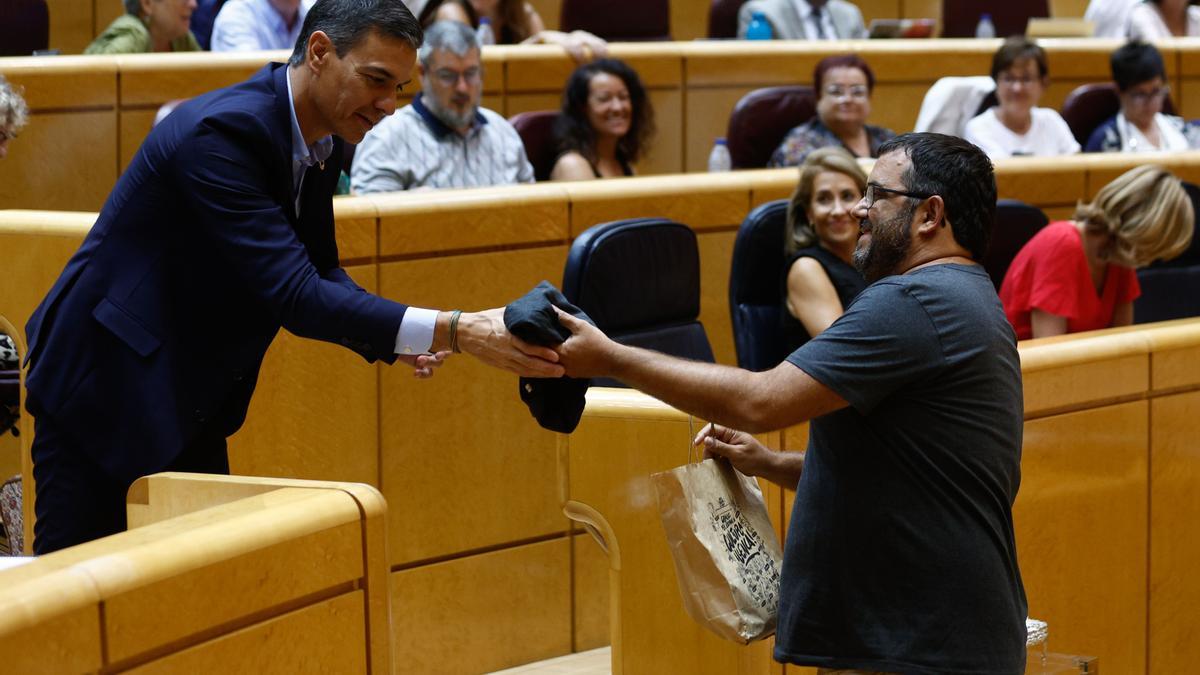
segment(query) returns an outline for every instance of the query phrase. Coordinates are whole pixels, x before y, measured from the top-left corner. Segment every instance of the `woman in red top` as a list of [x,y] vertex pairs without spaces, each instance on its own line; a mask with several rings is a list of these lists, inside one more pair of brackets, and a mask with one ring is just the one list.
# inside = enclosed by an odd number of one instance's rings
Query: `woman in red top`
[[1021,249],[1006,274],[999,294],[1006,313],[1021,340],[1132,324],[1133,302],[1140,294],[1135,269],[1158,259],[1170,259],[1182,253],[1191,242],[1194,215],[1191,202],[1177,178],[1161,167],[1146,165],[1128,171],[1101,189],[1092,204],[1080,204],[1073,220],[1050,223]]

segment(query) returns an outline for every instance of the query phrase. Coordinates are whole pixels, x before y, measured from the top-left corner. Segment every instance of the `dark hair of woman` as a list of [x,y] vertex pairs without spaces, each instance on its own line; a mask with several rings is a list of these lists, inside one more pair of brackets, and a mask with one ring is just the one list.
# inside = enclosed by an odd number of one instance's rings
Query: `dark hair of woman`
[[597,60],[579,67],[570,76],[564,88],[561,112],[555,124],[555,132],[558,154],[574,151],[579,153],[591,163],[597,162],[595,150],[595,133],[588,121],[587,110],[591,79],[602,72],[621,79],[629,93],[632,115],[629,131],[617,143],[618,159],[624,163],[634,164],[645,150],[654,131],[653,111],[637,72],[625,63],[617,59],[606,58]]

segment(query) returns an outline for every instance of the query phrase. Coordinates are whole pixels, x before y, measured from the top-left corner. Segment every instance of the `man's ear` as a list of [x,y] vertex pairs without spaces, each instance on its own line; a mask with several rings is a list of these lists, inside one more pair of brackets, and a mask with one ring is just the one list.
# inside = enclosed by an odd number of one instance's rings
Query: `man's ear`
[[940,195],[933,195],[927,199],[919,214],[917,226],[919,235],[933,235],[939,228],[948,224],[946,220],[945,202]]
[[306,64],[314,73],[318,73],[325,68],[330,58],[336,54],[331,39],[322,31],[317,30],[310,35],[306,49]]

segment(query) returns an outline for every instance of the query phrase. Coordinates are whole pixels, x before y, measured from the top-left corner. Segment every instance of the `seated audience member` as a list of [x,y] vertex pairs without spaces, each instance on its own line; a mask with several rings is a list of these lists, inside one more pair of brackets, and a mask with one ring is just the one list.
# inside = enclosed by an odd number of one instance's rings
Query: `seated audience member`
[[1077,153],[1081,149],[1064,119],[1053,109],[1036,107],[1046,87],[1048,71],[1045,52],[1040,46],[1022,37],[1013,37],[1006,40],[994,56],[991,73],[996,85],[997,104],[967,122],[964,138],[984,150],[992,160],[1014,156],[1051,156]]
[[18,91],[0,74],[0,159],[4,159],[7,155],[9,142],[16,137],[27,122],[28,114],[28,107]]
[[196,6],[196,0],[123,0],[127,13],[117,18],[85,49],[84,54],[118,54],[131,53],[199,51],[200,47],[189,26],[191,15]]
[[1134,6],[1138,4],[1140,0],[1090,0],[1084,15],[1084,19],[1094,24],[1093,36],[1108,38],[1126,38],[1128,29],[1130,13]]
[[773,39],[792,40],[803,40],[865,39],[868,35],[861,12],[857,6],[845,0],[751,0],[740,7],[738,19],[738,38],[744,38],[754,13],[761,12],[771,26]]
[[807,157],[800,171],[800,179],[788,208],[788,225],[785,249],[788,255],[784,272],[785,310],[782,328],[789,351],[793,351],[824,330],[843,314],[846,307],[867,286],[864,277],[854,268],[852,260],[859,236],[859,222],[850,215],[866,189],[867,177],[855,159],[842,148],[829,147],[816,150]]
[[1097,128],[1091,135],[1085,147],[1085,152],[1140,152],[1189,150],[1200,147],[1200,133],[1181,118],[1162,114],[1164,100],[1169,92],[1162,56],[1154,46],[1138,42],[1131,42],[1115,50],[1110,59],[1112,72],[1120,97],[1120,111]]
[[479,48],[475,34],[467,25],[445,21],[436,23],[426,31],[417,66],[422,88],[411,104],[383,120],[367,134],[358,147],[352,166],[351,187],[357,193],[396,191],[418,188],[459,188],[533,182],[534,175],[519,135],[504,117],[480,106],[483,73]]
[[814,71],[814,87],[817,93],[817,117],[791,130],[769,160],[768,167],[799,166],[810,152],[822,147],[835,146],[843,147],[857,157],[877,157],[877,150],[881,143],[895,136],[891,130],[866,124],[871,108],[870,98],[874,83],[874,75],[868,64],[857,55],[850,54],[826,57],[819,62]]
[[569,78],[564,90],[561,113],[556,121],[555,134],[559,154],[551,172],[551,180],[581,180],[635,175],[633,165],[645,150],[654,131],[653,110],[640,79],[635,71],[622,61],[614,59],[601,59],[577,68]]
[[1193,7],[1188,0],[1143,0],[1130,10],[1127,36],[1132,40],[1152,41],[1174,37],[1200,36],[1200,8]]
[[541,17],[531,5],[523,0],[427,0],[419,15],[422,24],[427,26],[436,21],[451,20],[468,24],[477,29],[481,18],[488,18],[496,44],[508,45],[517,44],[555,44],[564,48],[576,62],[581,63],[607,56],[607,43],[602,39],[586,31],[578,30],[569,33],[553,30],[547,30]]
[[214,21],[211,39],[211,51],[243,51],[293,49],[308,10],[315,0],[228,0],[221,8]]
[[1194,215],[1191,201],[1176,176],[1158,166],[1144,165],[1126,172],[1100,190],[1091,204],[1080,204],[1073,220],[1049,223],[1022,248],[1007,271],[1000,290],[1000,298],[1019,339],[1035,338],[1132,324],[1134,300],[1141,294],[1135,269],[1156,260],[1176,257],[1188,247],[1194,230]]

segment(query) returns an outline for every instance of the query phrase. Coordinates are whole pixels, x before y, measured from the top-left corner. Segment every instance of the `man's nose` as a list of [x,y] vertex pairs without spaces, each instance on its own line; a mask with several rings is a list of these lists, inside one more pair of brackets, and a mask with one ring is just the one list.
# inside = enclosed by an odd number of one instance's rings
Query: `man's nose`
[[383,112],[385,116],[389,116],[393,114],[397,107],[396,98],[394,94],[390,94],[380,97],[376,102],[375,107]]
[[869,207],[866,196],[865,195],[852,205],[850,212],[851,216],[860,220],[867,218]]

